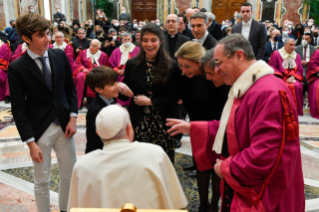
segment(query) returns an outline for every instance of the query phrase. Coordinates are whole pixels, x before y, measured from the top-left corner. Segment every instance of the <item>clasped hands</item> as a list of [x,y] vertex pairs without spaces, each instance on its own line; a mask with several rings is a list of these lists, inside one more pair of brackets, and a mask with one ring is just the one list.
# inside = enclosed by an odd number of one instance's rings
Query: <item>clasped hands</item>
[[295,82],[295,78],[293,76],[289,77],[286,81],[286,82],[291,84]]

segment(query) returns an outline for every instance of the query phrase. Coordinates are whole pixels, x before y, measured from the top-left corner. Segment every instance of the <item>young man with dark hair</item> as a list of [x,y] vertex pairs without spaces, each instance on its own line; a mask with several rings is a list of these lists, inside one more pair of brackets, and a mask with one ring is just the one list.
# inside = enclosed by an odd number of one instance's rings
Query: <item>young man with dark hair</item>
[[45,212],[50,212],[50,185],[51,151],[53,147],[57,157],[59,168],[59,206],[62,212],[67,210],[70,181],[73,167],[76,161],[75,144],[73,135],[76,133],[77,103],[77,96],[68,59],[63,51],[59,49],[49,49],[50,33],[49,28],[51,23],[43,17],[35,13],[25,13],[17,18],[16,23],[18,34],[28,45],[27,53],[23,54],[21,57],[10,64],[8,70],[8,76],[13,116],[22,141],[26,142],[30,150],[30,154],[34,167],[34,189],[36,202],[38,211]]
[[119,94],[118,89],[119,89],[119,85],[117,81],[118,77],[117,73],[109,67],[104,66],[100,66],[93,69],[92,71],[88,73],[87,78],[87,83],[91,90],[95,92],[96,96],[90,105],[87,113],[86,120],[86,125],[87,129],[86,131],[87,141],[86,148],[85,152],[86,154],[97,149],[103,149],[103,143],[100,138],[96,133],[96,128],[95,121],[98,114],[103,108],[117,102],[115,101]]
[[34,10],[34,7],[32,6],[28,6],[28,12],[32,13],[36,12]]

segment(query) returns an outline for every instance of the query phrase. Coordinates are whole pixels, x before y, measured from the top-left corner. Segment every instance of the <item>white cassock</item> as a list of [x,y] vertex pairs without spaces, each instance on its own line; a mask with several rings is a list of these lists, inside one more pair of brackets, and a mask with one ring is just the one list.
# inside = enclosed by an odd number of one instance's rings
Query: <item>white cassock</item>
[[72,207],[85,208],[120,208],[126,203],[133,203],[137,208],[144,209],[180,209],[187,206],[187,202],[174,168],[167,155],[162,148],[156,145],[147,143],[131,142],[125,139],[112,141],[104,146],[103,150],[96,150],[88,154],[81,157],[76,163],[72,175],[70,193],[68,205],[68,212]]

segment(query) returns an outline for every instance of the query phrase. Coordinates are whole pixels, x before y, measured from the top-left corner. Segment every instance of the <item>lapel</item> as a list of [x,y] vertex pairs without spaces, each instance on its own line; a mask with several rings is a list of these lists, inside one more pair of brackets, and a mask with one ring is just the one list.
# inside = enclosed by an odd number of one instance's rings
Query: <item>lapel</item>
[[39,68],[35,61],[31,58],[27,52],[24,54],[23,55],[26,67],[29,67],[25,70],[27,70],[32,74],[42,83],[50,90],[50,89],[44,79],[42,72]]
[[58,64],[59,64],[55,53],[50,49],[48,49],[49,60],[50,62],[51,69],[52,85],[52,89],[54,92],[56,87],[57,81],[58,73],[57,73],[59,69],[58,68]]
[[168,32],[165,36],[165,42],[166,40],[165,44],[165,48],[169,54],[170,49],[169,44],[168,36],[169,36]]
[[178,35],[174,50],[175,53],[174,52],[174,56],[175,58],[175,54],[179,48],[180,47],[182,42],[183,42],[183,39],[181,35]]
[[255,21],[253,18],[252,20],[249,33],[249,39],[250,43],[253,43],[254,38],[255,39],[253,35],[253,30],[255,26]]
[[234,31],[234,33],[236,33],[243,34],[241,33],[242,29],[242,22],[238,24],[238,29],[237,27],[238,31]]

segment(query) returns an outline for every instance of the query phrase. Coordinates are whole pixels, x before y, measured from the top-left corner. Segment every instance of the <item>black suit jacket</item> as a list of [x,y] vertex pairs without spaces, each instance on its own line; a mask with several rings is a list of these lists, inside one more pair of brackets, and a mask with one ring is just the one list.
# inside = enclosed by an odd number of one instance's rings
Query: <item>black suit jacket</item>
[[173,52],[170,52],[169,42],[168,40],[170,35],[168,34],[165,35],[165,47],[166,51],[170,54],[172,59],[176,61],[177,60],[175,56],[175,54],[178,50],[185,42],[190,41],[190,39],[188,37],[184,36],[181,34],[177,33],[177,39]]
[[209,34],[208,35],[205,40],[202,46],[207,50],[214,48],[216,46],[217,40],[214,38]]
[[[258,60],[262,59],[265,53],[267,40],[267,33],[265,25],[253,19],[252,18],[251,28],[250,26],[249,41],[250,43],[254,52],[256,59]],[[231,31],[233,35],[233,33],[237,33],[241,34],[242,24],[242,22],[233,27]]]
[[191,39],[194,39],[194,37],[191,31],[188,27],[187,24],[185,30],[181,33],[179,33]]
[[[96,133],[96,126],[95,121],[98,114],[104,107],[108,106],[104,100],[98,95],[96,95],[96,96],[92,102],[89,106],[88,111],[86,117],[86,128],[87,126],[86,135],[87,139],[86,148],[85,152],[86,154],[97,149],[103,149],[103,143],[99,136]],[[116,103],[116,98],[112,100]]]
[[77,113],[77,95],[72,76],[72,73],[68,59],[63,51],[59,49],[48,49],[48,53],[50,62],[52,77],[52,92],[49,88],[44,79],[42,72],[39,68],[34,60],[30,57],[28,53],[23,54],[20,58],[10,64],[8,70],[8,76],[11,99],[12,111],[15,122],[22,140],[25,141],[30,138],[34,137],[36,142],[37,142],[44,132],[53,121],[56,113],[57,115],[62,129],[64,132],[70,119],[70,113],[72,112]]
[[60,13],[55,13],[54,16],[54,21],[58,22],[58,23],[62,21],[66,21],[66,18],[64,14]]
[[[175,117],[177,116],[174,113],[174,109],[177,103],[179,94],[178,89],[178,83],[177,83],[180,72],[178,66],[174,63],[173,67],[170,71],[170,75],[165,83],[159,84],[153,84],[151,92],[152,92],[152,96],[151,100],[154,108],[157,112],[158,111],[162,118]],[[148,96],[148,90],[146,84],[144,63],[138,64],[136,67],[135,63],[137,58],[133,58],[127,61],[125,69],[123,82],[133,91],[134,95],[143,95]],[[136,105],[132,98],[129,108],[129,112],[131,119],[134,129],[137,125],[144,109],[144,106],[140,106]],[[118,97],[122,100],[128,100],[128,98],[121,95]]]
[[77,38],[75,38],[72,43],[72,45],[74,53],[76,59],[78,55],[76,52],[76,50],[80,47],[82,47],[83,50],[88,49],[90,46],[91,40],[90,40],[86,38],[85,38],[81,40]]
[[[264,55],[263,59],[267,64],[269,61],[269,59],[274,50],[273,49],[272,45],[271,47],[271,42],[267,42],[266,47],[265,55]],[[277,50],[281,49],[283,47],[283,43],[279,42],[278,43],[278,49],[275,50]]]
[[214,20],[207,29],[207,30],[217,41],[223,38],[221,30],[221,27],[219,23],[215,20]]

